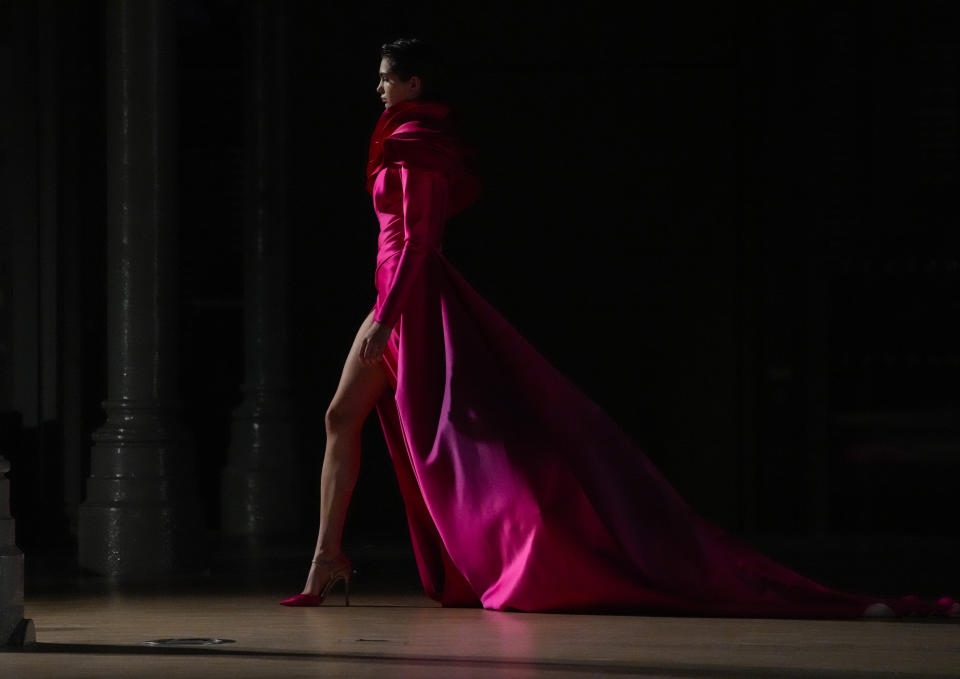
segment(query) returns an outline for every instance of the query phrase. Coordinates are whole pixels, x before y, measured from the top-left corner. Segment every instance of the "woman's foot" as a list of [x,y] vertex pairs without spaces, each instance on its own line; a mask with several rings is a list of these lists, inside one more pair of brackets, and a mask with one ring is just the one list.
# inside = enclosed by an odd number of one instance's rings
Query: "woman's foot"
[[351,564],[343,553],[331,558],[314,557],[304,590],[298,594],[283,600],[279,603],[288,606],[318,606],[324,601],[335,584],[342,580],[344,584],[345,605],[349,607],[349,584],[351,572]]
[[327,558],[320,556],[315,556],[311,562],[311,567],[302,594],[318,595],[324,585],[330,581],[331,577],[340,572],[346,572],[344,580],[349,580],[350,562],[342,552],[331,558]]

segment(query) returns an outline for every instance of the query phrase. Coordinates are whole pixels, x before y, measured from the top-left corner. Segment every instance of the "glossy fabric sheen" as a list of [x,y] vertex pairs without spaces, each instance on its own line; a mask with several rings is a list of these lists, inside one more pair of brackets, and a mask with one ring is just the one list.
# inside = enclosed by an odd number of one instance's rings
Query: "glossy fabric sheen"
[[944,613],[954,602],[946,597],[936,602],[909,597],[887,598],[833,590],[780,565],[696,514],[615,422],[559,372],[466,282],[439,250],[450,194],[447,173],[397,159],[379,166],[369,185],[380,226],[374,317],[395,325],[383,361],[393,389],[376,405],[403,497],[420,576],[427,593],[445,605],[528,611],[585,611],[626,610],[652,614],[772,617],[856,618],[868,604],[884,602],[899,615]]

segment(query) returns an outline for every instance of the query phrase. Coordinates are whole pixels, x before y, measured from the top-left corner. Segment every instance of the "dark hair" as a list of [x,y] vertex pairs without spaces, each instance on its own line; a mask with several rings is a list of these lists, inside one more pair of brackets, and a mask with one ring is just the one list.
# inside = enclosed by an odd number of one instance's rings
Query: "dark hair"
[[381,46],[380,52],[381,58],[388,58],[391,64],[391,69],[401,80],[406,81],[415,75],[421,78],[423,96],[431,98],[441,98],[445,90],[444,83],[444,69],[441,57],[433,45],[421,39],[415,38],[399,38]]

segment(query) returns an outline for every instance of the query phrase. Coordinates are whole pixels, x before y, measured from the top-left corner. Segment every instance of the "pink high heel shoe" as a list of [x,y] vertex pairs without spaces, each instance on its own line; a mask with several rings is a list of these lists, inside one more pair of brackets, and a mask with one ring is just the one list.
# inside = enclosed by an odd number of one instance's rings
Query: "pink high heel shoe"
[[326,560],[320,559],[313,559],[311,563],[327,565],[331,568],[330,574],[327,580],[322,586],[318,594],[301,593],[280,601],[283,606],[319,606],[325,599],[337,582],[342,580],[344,584],[345,606],[349,606],[349,585],[351,570],[351,562],[341,553],[335,558]]

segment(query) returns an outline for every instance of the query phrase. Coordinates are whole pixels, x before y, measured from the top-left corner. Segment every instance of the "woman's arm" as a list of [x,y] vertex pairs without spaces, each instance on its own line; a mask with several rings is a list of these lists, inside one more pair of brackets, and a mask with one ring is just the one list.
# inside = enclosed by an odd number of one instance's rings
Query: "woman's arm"
[[429,248],[439,248],[446,211],[447,185],[445,177],[437,172],[413,168],[400,167],[403,196],[404,244],[394,277],[374,317],[375,321],[392,328],[409,302],[410,293],[417,278],[420,274]]
[[422,271],[429,248],[439,248],[447,206],[447,180],[441,173],[432,171],[401,166],[400,170],[403,195],[404,241],[396,271],[387,291],[381,297],[381,303],[374,313],[374,322],[361,344],[360,359],[364,362],[373,362],[380,358],[393,328],[408,304],[415,303],[410,294],[418,277]]

